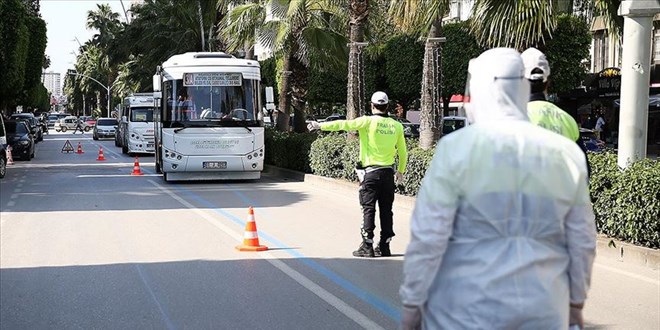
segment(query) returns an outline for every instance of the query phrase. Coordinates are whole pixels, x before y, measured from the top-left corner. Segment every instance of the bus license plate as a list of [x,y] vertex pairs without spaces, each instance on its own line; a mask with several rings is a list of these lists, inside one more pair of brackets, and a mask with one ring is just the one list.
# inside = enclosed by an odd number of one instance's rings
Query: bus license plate
[[223,162],[203,162],[203,168],[206,169],[226,169],[227,167],[227,162],[221,161]]

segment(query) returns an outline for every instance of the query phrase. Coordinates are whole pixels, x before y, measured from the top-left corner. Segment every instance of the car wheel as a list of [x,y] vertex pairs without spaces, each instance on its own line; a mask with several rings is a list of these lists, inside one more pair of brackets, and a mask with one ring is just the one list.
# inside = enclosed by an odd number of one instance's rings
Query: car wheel
[[99,139],[98,136],[94,135],[93,136],[93,140],[98,140]]
[[62,130],[58,129],[55,129],[56,132],[60,132]]
[[90,131],[90,127],[88,126],[84,128],[85,133],[86,132],[89,132]]
[[67,129],[64,125],[61,129],[62,132],[66,132],[67,130]]
[[0,178],[4,178],[6,174],[6,166],[7,164],[6,157],[7,156],[3,155],[1,156],[0,157]]
[[156,159],[155,164],[155,170],[157,174],[161,174],[162,172],[160,164]]
[[122,146],[122,153],[124,154],[128,154],[128,147],[126,146]]

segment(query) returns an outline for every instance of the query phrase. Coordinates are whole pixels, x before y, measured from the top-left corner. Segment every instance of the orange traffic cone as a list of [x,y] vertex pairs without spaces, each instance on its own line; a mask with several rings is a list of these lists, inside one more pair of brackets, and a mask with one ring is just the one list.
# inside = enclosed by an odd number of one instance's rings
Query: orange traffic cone
[[249,207],[248,219],[246,224],[244,236],[243,244],[235,247],[240,251],[264,251],[268,250],[268,246],[260,245],[259,242],[253,208]]
[[80,142],[78,142],[77,151],[76,153],[79,154],[83,154],[84,152],[82,148],[82,146]]
[[7,146],[7,165],[14,165],[14,163],[12,153],[12,148],[11,146]]
[[99,154],[97,160],[98,161],[105,161],[106,159],[104,158],[103,149],[101,146],[99,150]]
[[143,173],[140,168],[139,163],[138,156],[136,156],[135,159],[133,171],[131,174],[132,175],[143,175]]

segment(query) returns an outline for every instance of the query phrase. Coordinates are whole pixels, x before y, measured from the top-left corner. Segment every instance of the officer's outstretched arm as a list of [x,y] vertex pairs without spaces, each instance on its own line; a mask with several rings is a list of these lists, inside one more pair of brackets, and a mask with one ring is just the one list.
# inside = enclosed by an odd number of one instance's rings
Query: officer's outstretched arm
[[356,131],[367,127],[368,123],[368,117],[364,116],[351,120],[338,120],[329,122],[325,122],[320,124],[320,129],[323,131],[338,131],[342,130],[347,131]]

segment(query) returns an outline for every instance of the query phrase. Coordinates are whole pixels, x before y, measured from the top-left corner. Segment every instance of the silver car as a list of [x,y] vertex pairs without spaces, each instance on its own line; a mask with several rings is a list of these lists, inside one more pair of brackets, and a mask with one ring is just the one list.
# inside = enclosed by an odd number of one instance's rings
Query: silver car
[[98,118],[93,130],[93,140],[97,140],[100,138],[106,138],[115,137],[116,132],[116,128],[118,124],[116,118]]

